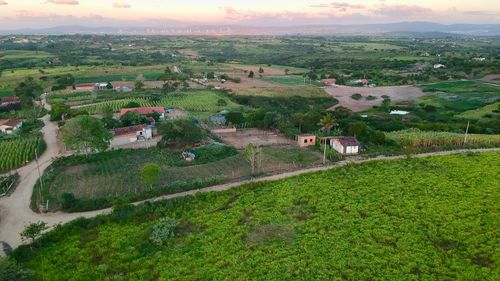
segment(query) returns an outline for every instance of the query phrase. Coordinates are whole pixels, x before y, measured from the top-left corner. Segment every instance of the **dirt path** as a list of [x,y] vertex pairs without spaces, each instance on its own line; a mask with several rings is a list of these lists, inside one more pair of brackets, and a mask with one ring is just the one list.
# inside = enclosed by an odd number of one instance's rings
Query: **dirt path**
[[[107,214],[111,212],[111,208],[89,212],[77,213],[52,213],[44,214],[34,213],[29,207],[31,194],[38,177],[36,169],[36,163],[33,163],[20,169],[21,181],[17,188],[11,196],[0,200],[0,241],[4,241],[14,248],[22,244],[19,233],[24,229],[25,225],[33,222],[42,221],[46,222],[50,227],[60,223],[65,223],[80,217],[90,218],[102,214]],[[238,182],[225,184],[194,190],[167,195],[134,203],[134,205],[138,205],[148,201],[157,201],[189,196],[193,195],[199,192],[216,192],[225,191],[248,183],[278,180],[294,176],[299,175],[332,169],[354,163],[364,163],[373,161],[405,159],[405,155],[398,156],[380,157],[361,160],[344,160],[331,165],[306,169],[260,178]],[[59,155],[57,148],[57,141],[56,136],[57,128],[54,123],[49,122],[47,116],[43,119],[46,125],[43,130],[45,139],[47,143],[47,150],[40,159],[40,164],[42,172],[51,164],[52,158]],[[490,149],[471,149],[437,152],[414,155],[411,157],[420,158],[441,155],[448,155],[469,152],[483,152],[500,151],[500,147]]]

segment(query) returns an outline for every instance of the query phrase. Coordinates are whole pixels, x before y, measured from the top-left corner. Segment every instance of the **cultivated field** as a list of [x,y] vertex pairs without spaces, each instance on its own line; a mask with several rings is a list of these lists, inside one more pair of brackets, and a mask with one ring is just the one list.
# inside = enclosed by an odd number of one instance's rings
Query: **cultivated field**
[[[383,96],[388,96],[395,103],[415,100],[419,97],[424,96],[424,92],[417,87],[409,86],[385,87],[375,87],[373,88],[367,87],[330,86],[325,88],[326,92],[333,97],[337,99],[340,102],[332,108],[335,108],[341,106],[345,107],[355,112],[360,112],[371,108],[377,105],[381,105],[383,101]],[[362,96],[361,100],[356,100],[351,97],[354,94],[361,94]],[[370,100],[366,98],[370,95],[377,98],[376,99]]]
[[11,140],[6,140],[0,141],[0,172],[5,172],[19,167],[24,165],[35,158],[35,154],[37,151],[39,156],[45,148],[45,144],[41,135],[36,137],[30,137],[18,138]]
[[[37,247],[24,246],[12,255],[23,267],[32,269],[36,273],[35,280],[105,279],[120,272],[120,278],[146,280],[332,280],[338,279],[353,280],[387,279],[394,280],[460,280],[497,280],[500,275],[497,247],[500,243],[498,199],[500,195],[498,166],[499,152],[494,153],[465,154],[393,161],[382,161],[347,166],[329,171],[299,176],[279,181],[251,184],[220,193],[206,193],[179,199],[117,209],[112,215],[79,221],[57,228],[40,241]],[[174,218],[177,223],[174,234],[160,246],[150,241],[152,228],[164,217]]]
[[[465,134],[446,132],[422,131],[415,129],[409,129],[409,130],[389,132],[385,135],[390,139],[404,146],[419,147],[442,146],[460,146],[464,145],[465,138]],[[500,135],[492,135],[470,134],[467,137],[467,144],[482,145],[490,145],[494,146],[500,144]]]

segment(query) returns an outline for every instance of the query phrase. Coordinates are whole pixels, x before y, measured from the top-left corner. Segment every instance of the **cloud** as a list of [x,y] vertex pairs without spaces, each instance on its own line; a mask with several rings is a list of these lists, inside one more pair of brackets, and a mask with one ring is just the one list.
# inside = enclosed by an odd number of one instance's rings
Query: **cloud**
[[310,7],[317,8],[332,8],[341,10],[345,11],[348,9],[364,9],[367,7],[366,6],[359,4],[351,4],[344,2],[330,2],[332,3],[327,3],[312,5],[310,5]]
[[114,2],[113,5],[114,8],[131,8],[131,5],[127,3],[121,2]]
[[484,11],[466,11],[462,12],[464,15],[477,16],[483,17],[484,16],[499,16],[500,14],[500,12]]
[[375,14],[397,18],[412,17],[427,16],[433,13],[432,9],[426,8],[420,6],[414,5],[383,5],[373,11]]
[[8,3],[6,1],[2,0],[0,0],[0,5],[7,5]]
[[79,1],[77,0],[47,0],[47,3],[51,3],[59,5],[79,5]]

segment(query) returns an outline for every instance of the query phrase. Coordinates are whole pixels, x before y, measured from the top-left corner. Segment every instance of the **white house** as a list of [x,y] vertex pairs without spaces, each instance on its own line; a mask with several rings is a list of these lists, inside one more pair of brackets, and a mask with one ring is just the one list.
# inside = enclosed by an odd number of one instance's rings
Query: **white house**
[[152,127],[147,125],[136,125],[138,126],[133,126],[121,128],[112,129],[113,138],[111,142],[111,147],[117,147],[128,144],[141,142],[153,139]]
[[434,64],[433,68],[436,69],[445,68],[447,67],[443,64]]
[[8,134],[10,134],[14,131],[22,127],[22,120],[16,119],[0,119],[0,132]]
[[360,150],[360,144],[357,140],[356,138],[352,137],[345,136],[341,136],[339,137],[331,138],[330,141],[330,146],[335,150],[341,154],[345,155],[346,154],[358,154]]

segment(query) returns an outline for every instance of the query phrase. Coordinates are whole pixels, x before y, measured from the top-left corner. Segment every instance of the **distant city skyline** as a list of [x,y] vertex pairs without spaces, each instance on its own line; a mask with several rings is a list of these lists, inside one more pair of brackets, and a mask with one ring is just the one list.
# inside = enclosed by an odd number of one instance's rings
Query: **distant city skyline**
[[296,1],[274,0],[233,1],[223,0],[219,1],[203,0],[166,1],[154,0],[0,0],[0,30],[24,28],[44,28],[65,25],[100,26],[126,27],[131,26],[154,26],[219,25],[223,24],[261,26],[284,26],[316,24],[359,24],[388,23],[406,21],[427,21],[447,24],[456,23],[500,23],[500,1],[496,0],[466,1],[462,0],[450,1],[421,0],[417,2],[411,1],[378,0],[354,1],[343,0],[339,1]]

